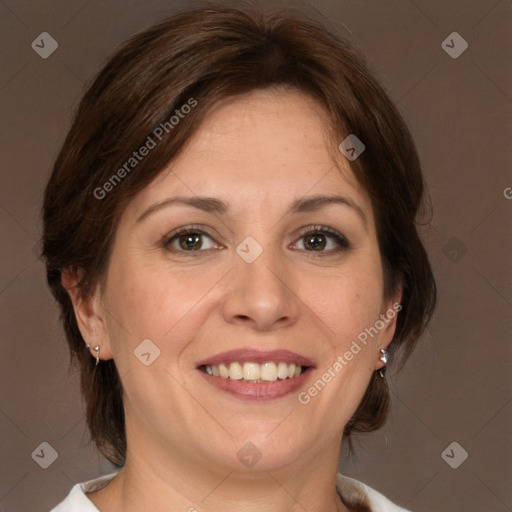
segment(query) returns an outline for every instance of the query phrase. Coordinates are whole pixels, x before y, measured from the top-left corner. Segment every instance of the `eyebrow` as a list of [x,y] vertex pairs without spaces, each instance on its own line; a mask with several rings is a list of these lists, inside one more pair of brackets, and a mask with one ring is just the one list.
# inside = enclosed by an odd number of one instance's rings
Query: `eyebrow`
[[137,219],[136,223],[138,223],[157,211],[176,204],[189,206],[203,211],[208,213],[223,214],[227,213],[228,209],[227,204],[215,198],[194,196],[194,197],[179,196],[177,197],[169,198],[152,205],[143,212]]
[[296,213],[301,213],[314,212],[333,204],[337,204],[349,207],[359,215],[366,230],[367,228],[367,218],[362,208],[356,203],[347,197],[335,195],[328,196],[324,195],[316,195],[312,196],[308,196],[297,200],[293,202],[289,209],[289,213],[295,214]]
[[[229,206],[224,202],[215,198],[195,196],[191,197],[183,196],[178,196],[163,200],[152,205],[141,214],[136,221],[137,224],[157,211],[175,205],[183,205],[192,207],[198,209],[207,213],[211,213],[220,215],[225,214],[229,211]],[[367,228],[367,219],[365,214],[361,207],[350,199],[346,197],[335,195],[328,196],[324,195],[315,195],[301,198],[294,201],[288,210],[288,214],[293,214],[315,212],[329,205],[338,204],[348,207],[355,211],[361,219],[366,230]]]

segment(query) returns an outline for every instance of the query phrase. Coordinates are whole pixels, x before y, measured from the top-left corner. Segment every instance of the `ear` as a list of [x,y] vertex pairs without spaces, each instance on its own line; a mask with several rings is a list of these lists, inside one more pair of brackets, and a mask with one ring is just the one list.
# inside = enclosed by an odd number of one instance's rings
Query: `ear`
[[[397,319],[399,312],[402,308],[401,304],[402,294],[402,288],[401,285],[392,298],[384,300],[379,319],[384,323],[384,327],[379,331],[377,351],[381,349],[387,349],[392,340],[396,330]],[[382,368],[386,365],[380,361],[380,355],[379,351],[376,358],[375,369],[377,370]]]
[[61,283],[68,293],[74,308],[74,312],[78,327],[86,344],[89,345],[89,350],[94,359],[98,354],[93,348],[97,346],[100,347],[99,354],[100,359],[105,360],[111,359],[112,357],[105,310],[101,305],[102,301],[100,287],[98,284],[92,293],[87,296],[83,295],[78,285],[83,277],[84,273],[82,269],[70,269],[61,271]]

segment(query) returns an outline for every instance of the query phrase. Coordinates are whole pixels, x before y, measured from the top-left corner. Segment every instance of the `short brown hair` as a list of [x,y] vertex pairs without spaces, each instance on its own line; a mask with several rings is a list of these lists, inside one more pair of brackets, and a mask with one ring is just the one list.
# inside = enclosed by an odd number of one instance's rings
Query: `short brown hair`
[[[49,285],[61,308],[61,315],[73,362],[77,362],[81,375],[81,387],[87,406],[87,422],[93,439],[102,453],[116,465],[123,465],[126,457],[126,439],[121,382],[113,359],[95,366],[78,328],[70,297],[61,282],[62,271],[82,269],[83,276],[78,286],[85,297],[105,272],[118,221],[128,201],[153,180],[180,151],[209,111],[222,99],[269,87],[302,91],[322,104],[328,113],[327,124],[340,143],[348,134],[355,134],[365,145],[365,151],[350,165],[357,179],[369,195],[374,212],[383,269],[385,293],[388,297],[402,287],[402,305],[391,350],[399,347],[404,362],[433,314],[436,298],[435,283],[427,255],[417,232],[417,214],[424,198],[423,176],[413,141],[403,120],[360,56],[348,43],[315,23],[288,11],[266,17],[249,11],[217,6],[209,6],[185,11],[133,37],[111,58],[88,88],[78,107],[70,130],[56,161],[45,192],[43,249]],[[375,371],[361,404],[345,428],[345,434],[375,430],[384,424],[389,405],[389,394],[385,382]],[[113,176],[150,135],[191,99],[198,103],[176,125],[168,129],[156,147],[129,173],[122,173],[122,182],[112,182]],[[109,193],[98,192],[110,180]]]

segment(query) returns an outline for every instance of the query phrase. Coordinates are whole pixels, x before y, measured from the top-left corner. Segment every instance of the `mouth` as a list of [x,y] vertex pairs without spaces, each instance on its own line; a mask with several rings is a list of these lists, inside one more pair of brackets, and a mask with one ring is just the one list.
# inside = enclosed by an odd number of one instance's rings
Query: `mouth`
[[219,377],[223,379],[240,380],[251,383],[264,383],[296,378],[303,374],[310,367],[298,365],[294,363],[268,361],[262,364],[252,362],[241,362],[224,363],[209,365],[201,365],[198,369],[204,372],[215,377]]
[[293,392],[302,386],[309,373],[314,369],[314,362],[297,354],[284,350],[265,352],[250,350],[237,350],[219,354],[207,360],[199,362],[196,367],[208,382],[220,390],[228,393],[242,400],[267,400],[280,398]]

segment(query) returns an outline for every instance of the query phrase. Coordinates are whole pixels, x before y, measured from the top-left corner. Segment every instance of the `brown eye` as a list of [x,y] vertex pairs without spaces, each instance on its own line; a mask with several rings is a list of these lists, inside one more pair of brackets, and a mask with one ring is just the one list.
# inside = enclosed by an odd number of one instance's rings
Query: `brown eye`
[[323,234],[317,233],[309,234],[304,237],[304,245],[307,250],[311,250],[316,251],[325,249],[327,243],[326,238]]
[[190,233],[188,234],[183,234],[178,237],[179,244],[180,248],[187,251],[192,250],[200,250],[203,244],[201,237],[202,235],[198,233]]
[[309,252],[315,252],[324,255],[332,254],[350,249],[350,244],[344,235],[331,228],[320,226],[312,226],[307,229],[303,230],[301,236],[298,240],[292,247],[293,249],[297,249]]
[[202,231],[196,229],[184,228],[167,236],[163,241],[163,246],[167,251],[182,253],[186,252],[190,253],[195,252],[203,252],[203,251],[215,248],[223,248],[215,243],[213,239],[209,235]]

